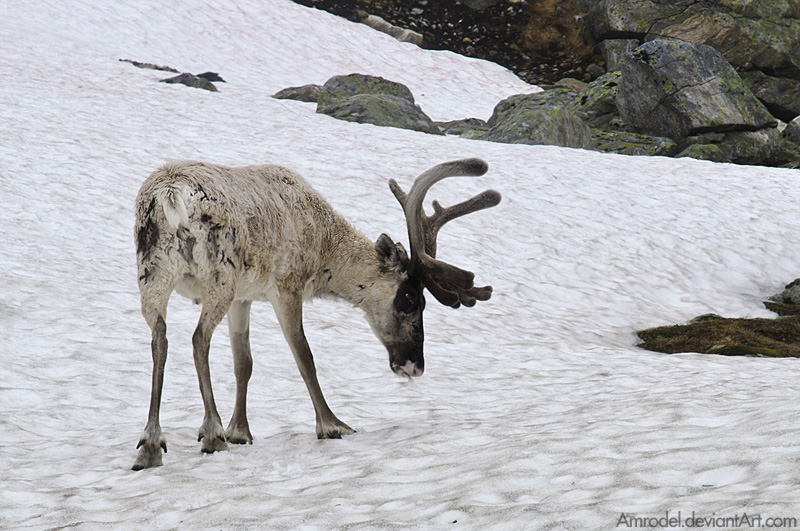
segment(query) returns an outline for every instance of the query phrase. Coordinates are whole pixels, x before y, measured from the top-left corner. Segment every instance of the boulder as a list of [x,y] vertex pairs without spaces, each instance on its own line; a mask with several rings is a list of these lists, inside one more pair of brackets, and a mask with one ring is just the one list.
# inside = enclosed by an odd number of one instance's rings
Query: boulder
[[628,155],[651,156],[674,156],[678,151],[678,145],[674,140],[664,137],[658,137],[621,131],[612,131],[592,128],[591,132],[595,150]]
[[606,39],[600,43],[598,47],[601,55],[606,62],[607,71],[610,72],[621,70],[622,62],[625,54],[637,48],[642,43],[636,39]]
[[788,122],[800,115],[800,80],[781,77],[769,76],[758,70],[740,73],[742,78],[756,97],[763,103],[772,115],[781,120]]
[[564,88],[574,92],[579,92],[587,86],[586,82],[573,78],[562,78],[554,83],[554,88]]
[[797,52],[800,41],[800,4],[791,0],[761,0],[757,2],[736,0],[679,0],[672,2],[653,0],[602,0],[592,3],[588,16],[590,33],[597,42],[624,35],[645,41],[667,37],[679,38],[690,42],[707,44],[719,50],[732,65],[743,67],[748,61],[760,69],[773,71],[788,77],[796,77],[800,72],[800,56]]
[[686,157],[722,163],[727,163],[731,162],[719,146],[715,144],[692,144],[687,147],[676,156],[677,158]]
[[323,112],[326,107],[353,96],[361,94],[380,94],[392,96],[407,100],[411,103],[415,103],[413,95],[405,85],[379,77],[359,74],[335,76],[326,81],[319,94],[317,112]]
[[286,88],[274,94],[272,98],[281,99],[289,99],[305,102],[318,103],[319,95],[322,89],[321,85],[311,84],[300,86]]
[[783,138],[788,142],[800,147],[800,115],[787,124],[782,133]]
[[621,72],[617,71],[605,74],[587,85],[580,91],[572,102],[572,106],[577,115],[592,127],[613,130],[625,130],[619,118],[616,102],[618,86],[621,78]]
[[217,92],[217,89],[212,82],[203,77],[199,77],[189,73],[182,73],[180,75],[160,80],[160,82],[175,84],[183,84],[191,87],[198,88],[214,92]]
[[777,128],[770,128],[757,131],[743,131],[726,133],[724,139],[717,144],[724,155],[732,162],[737,164],[756,165],[776,165],[785,161],[775,159],[782,154],[782,139]]
[[678,138],[707,131],[752,131],[776,125],[776,121],[750,91],[730,64],[710,46],[675,40],[658,39],[644,44],[626,55],[616,101],[622,119],[640,131],[651,135]]
[[800,278],[791,282],[785,286],[783,291],[768,298],[768,301],[784,304],[790,304],[796,306],[800,306]]
[[358,94],[343,100],[336,100],[322,109],[317,111],[341,120],[414,130],[434,134],[443,134],[436,124],[417,106],[406,99],[386,94]]
[[475,118],[470,118],[466,119],[445,122],[436,122],[436,124],[444,134],[460,136],[464,138],[477,139],[482,139],[488,131],[490,129],[486,121]]
[[553,89],[541,93],[514,95],[498,103],[488,123],[491,128],[483,138],[490,141],[506,143],[542,145],[552,145],[575,148],[592,149],[593,143],[590,129],[576,114],[570,104],[577,94],[567,89]]
[[359,74],[351,74],[343,76],[335,76],[326,81],[319,92],[316,112],[329,115],[338,119],[355,122],[408,129],[435,134],[443,134],[438,126],[415,104],[413,95],[405,85],[379,77]]
[[203,78],[209,81],[214,82],[220,82],[227,83],[217,72],[207,71],[196,75],[198,77]]

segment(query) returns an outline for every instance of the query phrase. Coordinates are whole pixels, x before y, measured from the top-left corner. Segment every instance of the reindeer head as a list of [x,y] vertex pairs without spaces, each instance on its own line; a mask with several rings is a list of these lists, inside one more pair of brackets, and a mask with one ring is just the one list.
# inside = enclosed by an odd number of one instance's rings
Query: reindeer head
[[423,344],[424,336],[422,315],[425,306],[424,287],[442,304],[456,309],[461,305],[472,307],[479,300],[489,300],[492,292],[491,286],[475,287],[473,273],[436,259],[437,235],[442,226],[451,220],[464,215],[497,205],[502,198],[498,192],[489,190],[454,206],[443,208],[437,201],[433,202],[434,214],[426,216],[422,204],[428,189],[439,180],[454,176],[481,176],[489,169],[483,160],[472,158],[440,164],[421,174],[415,181],[407,195],[394,180],[390,180],[389,187],[403,208],[407,223],[411,257],[400,243],[395,243],[387,234],[382,234],[375,245],[379,260],[385,273],[394,279],[394,294],[384,294],[384,300],[391,300],[391,305],[367,317],[374,332],[388,350],[390,365],[395,373],[411,377],[421,375],[424,370]]

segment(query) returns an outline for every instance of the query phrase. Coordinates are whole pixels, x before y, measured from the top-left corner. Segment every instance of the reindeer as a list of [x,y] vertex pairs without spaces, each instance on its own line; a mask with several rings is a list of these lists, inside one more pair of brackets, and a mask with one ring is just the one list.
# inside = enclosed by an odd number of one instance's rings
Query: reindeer
[[[391,370],[404,377],[419,377],[423,372],[423,288],[427,288],[438,301],[449,307],[470,306],[490,298],[492,287],[474,287],[474,274],[436,259],[436,238],[441,227],[450,220],[500,203],[501,195],[491,189],[447,209],[433,201],[434,213],[426,216],[422,203],[428,189],[437,181],[452,176],[482,176],[488,169],[487,164],[479,159],[465,159],[438,165],[418,176],[407,195],[393,179],[388,185],[405,212],[411,253],[384,233],[373,243],[333,209],[299,174],[277,165],[264,165],[233,168],[196,162],[179,162],[165,165],[146,179],[137,195],[135,235],[142,313],[152,332],[152,386],[148,420],[138,444],[139,452],[132,470],[160,466],[167,445],[158,420],[167,350],[166,308],[173,290],[202,304],[201,316],[192,337],[193,352],[205,413],[197,438],[205,454],[227,449],[227,443],[253,443],[246,414],[247,387],[253,369],[249,337],[249,317],[252,300],[270,301],[314,405],[317,438],[337,438],[355,431],[332,413],[324,398],[317,379],[313,357],[303,330],[303,300],[314,297],[338,297],[362,309],[375,335],[387,349]],[[234,409],[228,428],[224,430],[213,398],[208,359],[211,334],[227,314],[237,387]]]

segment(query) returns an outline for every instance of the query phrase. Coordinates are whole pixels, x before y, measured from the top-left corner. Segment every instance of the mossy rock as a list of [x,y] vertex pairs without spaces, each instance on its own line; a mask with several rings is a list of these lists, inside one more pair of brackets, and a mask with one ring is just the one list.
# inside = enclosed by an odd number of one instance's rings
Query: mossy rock
[[321,112],[340,120],[413,130],[433,134],[442,134],[441,130],[436,125],[419,107],[406,99],[384,94],[359,94],[343,100],[336,101],[323,108]]
[[616,102],[621,116],[626,123],[636,127],[638,131],[656,136],[679,138],[708,131],[754,131],[777,123],[760,101],[752,94],[735,70],[721,54],[710,46],[671,39],[658,39],[644,44],[629,54],[624,62]]
[[604,74],[590,83],[572,100],[571,105],[576,115],[593,127],[606,128],[611,122],[610,117],[615,117],[619,115],[616,104],[617,90],[621,76],[620,70]]
[[541,93],[516,95],[510,97],[497,104],[488,122],[491,128],[482,139],[497,142],[518,144],[549,145],[587,149],[594,149],[590,128],[576,115],[571,105],[577,94],[567,89],[553,89]]
[[759,71],[755,70],[747,72],[741,72],[741,77],[756,97],[763,102],[772,115],[785,122],[789,122],[800,115],[800,80],[774,76],[770,76]]
[[317,112],[326,113],[325,109],[353,96],[365,94],[386,95],[406,100],[412,104],[416,103],[412,94],[405,85],[379,77],[360,74],[351,74],[349,75],[334,76],[325,82],[319,94]]
[[490,129],[486,121],[475,118],[470,118],[466,119],[445,122],[434,122],[445,135],[455,135],[470,139],[482,139]]
[[322,89],[321,85],[311,84],[300,86],[286,88],[274,94],[272,97],[276,99],[287,99],[305,102],[314,103],[318,102],[320,93]]
[[774,160],[781,155],[783,141],[777,128],[766,128],[755,131],[747,131],[727,132],[723,140],[717,144],[728,159],[736,164],[769,165],[773,164]]
[[498,125],[505,121],[510,116],[522,110],[531,108],[542,107],[552,107],[570,105],[578,94],[574,91],[564,88],[556,88],[545,91],[531,94],[521,94],[513,95],[499,102],[495,107],[492,114],[487,123],[491,127]]
[[797,52],[800,41],[800,2],[785,0],[761,0],[757,2],[737,0],[706,0],[671,2],[631,0],[605,0],[601,2],[590,2],[591,10],[587,18],[591,35],[598,41],[615,36],[630,36],[646,41],[669,37],[689,42],[708,44],[718,50],[735,67],[744,67],[749,63],[777,76],[800,79],[800,56]]
[[650,156],[673,156],[678,150],[678,144],[671,139],[621,131],[611,131],[592,128],[591,131],[595,148],[600,151],[629,155]]
[[678,154],[675,158],[680,158],[685,157],[716,162],[725,163],[731,162],[728,157],[718,145],[714,144],[692,144],[687,147]]

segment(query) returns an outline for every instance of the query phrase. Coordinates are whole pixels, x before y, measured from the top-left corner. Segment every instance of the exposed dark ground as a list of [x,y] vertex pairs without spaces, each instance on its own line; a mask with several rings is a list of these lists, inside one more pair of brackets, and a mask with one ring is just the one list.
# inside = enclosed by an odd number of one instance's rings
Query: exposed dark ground
[[548,85],[565,77],[584,78],[586,65],[602,62],[582,38],[583,14],[571,0],[538,0],[524,1],[502,0],[496,5],[478,12],[454,0],[293,0],[300,4],[320,9],[356,21],[358,10],[379,16],[394,25],[421,33],[425,39],[424,48],[448,50],[467,56],[489,60],[506,67],[531,84]]

